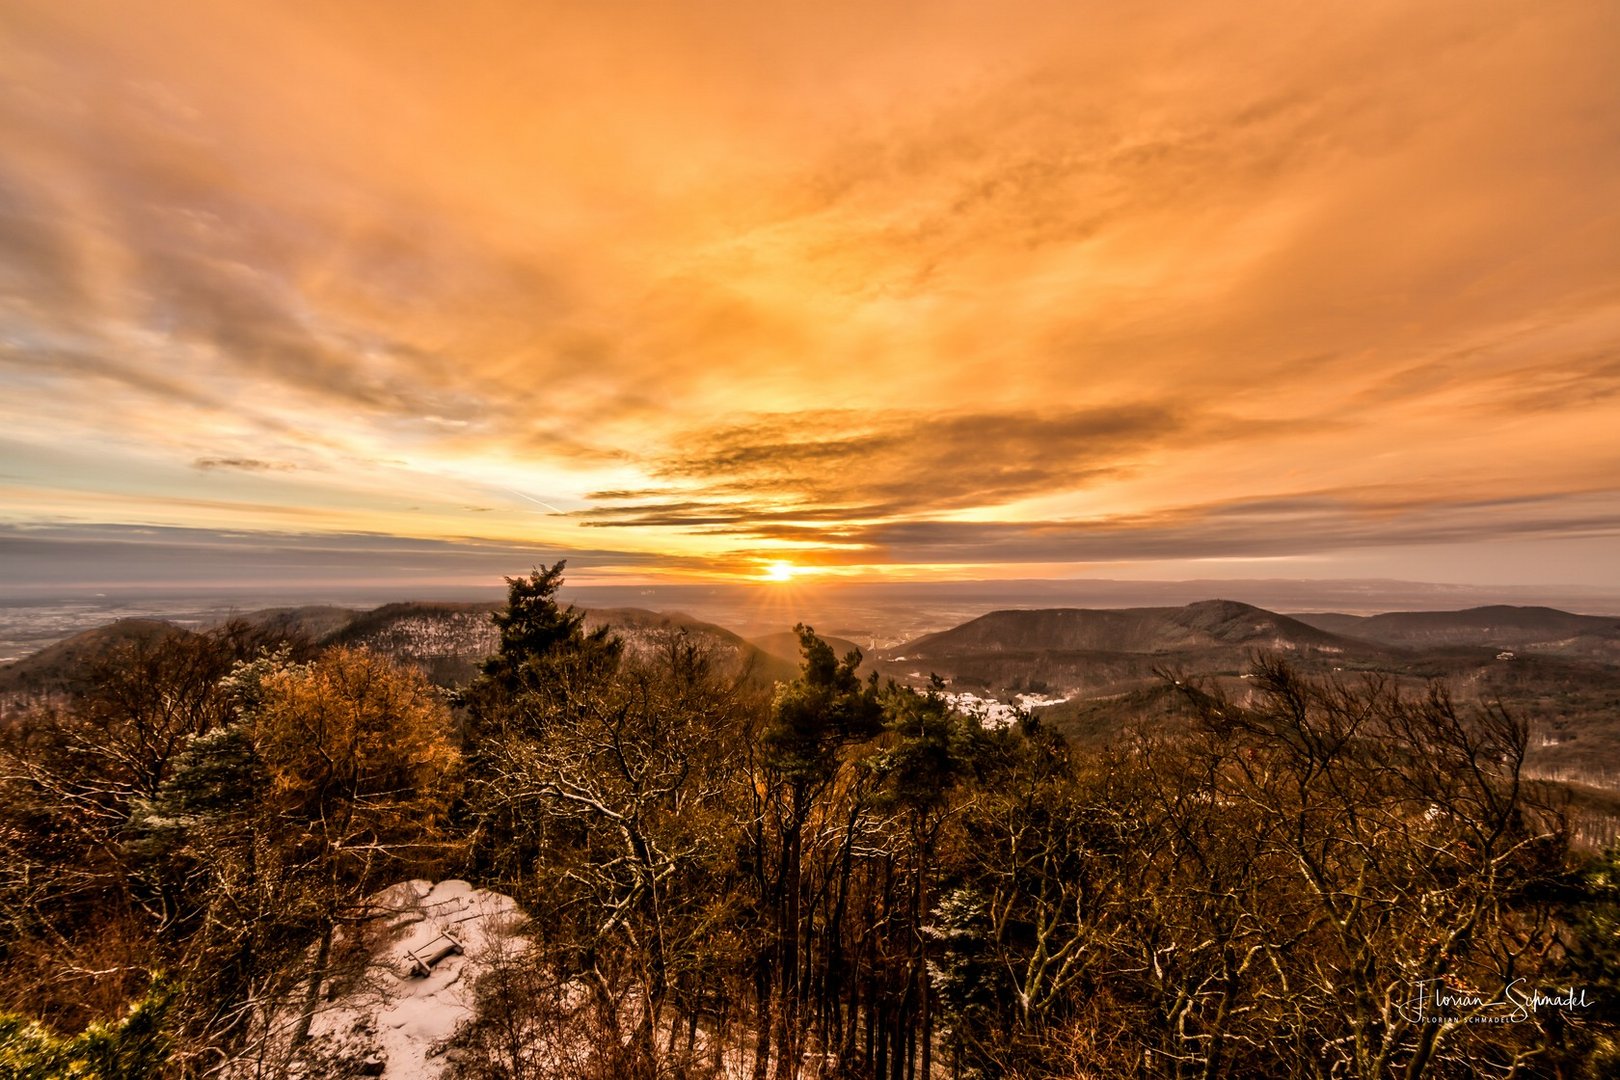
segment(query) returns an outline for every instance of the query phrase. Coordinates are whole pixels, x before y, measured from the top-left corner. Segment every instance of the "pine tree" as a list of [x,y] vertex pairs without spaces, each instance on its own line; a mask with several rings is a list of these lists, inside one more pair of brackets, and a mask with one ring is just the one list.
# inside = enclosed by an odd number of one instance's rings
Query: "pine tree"
[[11,1080],[65,1080],[70,1077],[85,1080],[156,1080],[170,1057],[170,1042],[164,1026],[174,997],[172,989],[162,980],[156,980],[122,1020],[111,1023],[94,1023],[75,1036],[59,1037],[41,1025],[12,1014],[0,1014],[0,1075]]
[[587,632],[584,628],[584,613],[570,606],[562,607],[556,600],[566,562],[561,560],[551,566],[537,568],[527,577],[507,578],[508,600],[506,608],[492,616],[501,636],[497,651],[483,663],[480,674],[456,701],[469,715],[468,740],[472,744],[494,731],[515,725],[533,727],[557,700],[562,687],[600,678],[612,670],[621,652],[622,644],[603,627]]
[[802,623],[795,627],[800,639],[803,658],[800,678],[780,687],[773,709],[772,723],[762,735],[768,763],[789,779],[803,795],[819,782],[824,782],[837,764],[838,747],[851,740],[869,737],[881,730],[883,718],[874,680],[863,684],[856,673],[863,657],[858,649],[839,660],[829,645]]

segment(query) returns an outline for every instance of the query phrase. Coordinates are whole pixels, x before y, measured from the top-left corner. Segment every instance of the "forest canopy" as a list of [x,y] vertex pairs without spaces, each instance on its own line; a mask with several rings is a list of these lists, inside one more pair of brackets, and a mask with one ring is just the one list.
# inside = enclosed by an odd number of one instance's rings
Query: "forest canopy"
[[[884,683],[801,625],[798,676],[771,682],[682,626],[622,638],[557,602],[562,564],[509,580],[496,649],[469,684],[448,692],[384,654],[233,626],[133,641],[98,661],[73,693],[37,706],[0,736],[0,1076],[171,1077],[361,1075],[367,1063],[330,1057],[310,1022],[356,976],[354,947],[382,889],[404,880],[458,878],[513,898],[525,919],[524,956],[486,971],[474,988],[477,1009],[442,1046],[445,1077],[705,1078],[1359,1077],[1600,1076],[1615,1068],[1620,911],[1613,858],[1576,847],[1562,789],[1525,777],[1526,724],[1503,708],[1459,706],[1440,684],[1418,694],[1376,676],[1309,678],[1275,658],[1256,654],[1242,700],[1167,675],[1173,719],[1147,725],[1123,707],[1108,742],[1079,747],[1028,715],[1000,727],[959,709],[943,691]],[[1579,987],[1581,1007],[1519,1005]]]

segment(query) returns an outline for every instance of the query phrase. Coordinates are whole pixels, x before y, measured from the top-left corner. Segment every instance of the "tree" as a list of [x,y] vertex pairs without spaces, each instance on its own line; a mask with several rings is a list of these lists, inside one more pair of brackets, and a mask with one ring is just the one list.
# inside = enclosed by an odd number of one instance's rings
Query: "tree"
[[467,1040],[516,1064],[525,1054],[481,1042],[493,1031],[533,1030],[562,1045],[573,1039],[590,1053],[558,1049],[557,1071],[627,1077],[667,1073],[670,1060],[687,1061],[695,1051],[699,1013],[724,995],[703,983],[715,973],[715,928],[728,906],[732,846],[723,841],[730,821],[719,798],[742,774],[736,767],[752,693],[740,680],[723,676],[711,649],[684,630],[665,631],[629,658],[606,628],[586,634],[582,615],[555,603],[562,565],[510,581],[509,606],[495,617],[502,631],[501,647],[462,699],[471,714],[471,789],[467,808],[481,838],[477,864],[495,875],[536,913],[537,977],[516,979],[522,986],[563,986],[573,979],[590,991],[589,1009],[537,991],[531,1006],[549,1015],[526,1015],[509,973],[489,982],[490,1017],[467,1031]]
[[159,946],[172,954],[175,967],[187,976],[176,985],[176,1010],[189,1046],[212,1047],[230,1043],[243,1031],[264,985],[304,942],[287,897],[298,884],[279,859],[278,829],[269,800],[269,777],[246,730],[240,723],[229,723],[192,738],[178,756],[155,796],[139,804],[126,833],[132,875],[164,913],[156,929]]
[[[1191,738],[1155,763],[1162,872],[1151,894],[1164,902],[1135,937],[1158,983],[1154,997],[1171,1008],[1155,1027],[1169,1036],[1156,1048],[1168,1073],[1208,1075],[1247,1071],[1319,1077],[1471,1076],[1493,1069],[1509,1076],[1543,1055],[1548,1040],[1542,1016],[1532,1014],[1515,1023],[1485,1023],[1512,986],[1526,989],[1552,973],[1559,946],[1551,899],[1566,858],[1569,832],[1561,811],[1523,778],[1527,727],[1499,708],[1460,709],[1440,686],[1409,696],[1385,678],[1309,681],[1281,660],[1261,658],[1252,673],[1256,699],[1244,705],[1195,691],[1188,695],[1199,721]],[[1462,1005],[1425,1009],[1419,996],[1439,987]]]
[[130,844],[137,818],[167,782],[190,742],[228,720],[233,707],[220,679],[235,664],[276,644],[275,636],[235,623],[201,635],[175,629],[124,643],[88,664],[83,687],[63,705],[37,710],[24,723],[0,732],[0,989],[0,1000],[62,1029],[76,1030],[114,1015],[147,984],[178,916],[171,894],[147,887]]
[[451,716],[441,695],[421,674],[363,650],[337,648],[304,665],[271,661],[240,674],[236,686],[248,704],[243,711],[246,731],[267,778],[267,797],[284,832],[284,872],[294,872],[305,885],[301,899],[318,936],[304,1003],[292,1042],[295,1047],[306,1040],[330,961],[334,931],[339,922],[370,916],[361,899],[384,883],[406,877],[443,856],[448,841],[439,829],[460,784],[460,755],[450,741]]
[[[1139,761],[1106,751],[1097,759],[1073,755],[1062,740],[1029,723],[990,734],[977,784],[961,812],[962,848],[954,886],[935,908],[937,987],[953,1066],[971,1076],[1046,1075],[1055,1069],[1054,1034],[1076,1021],[1086,1002],[1110,1002],[1105,974],[1123,954],[1135,913],[1146,901],[1143,875],[1157,853],[1154,840],[1144,827],[1149,814]],[[1111,1005],[1087,1017],[1084,1037],[1091,1046],[1106,1045],[1143,1018]],[[1113,1075],[1132,1063],[1092,1057],[1078,1062],[1082,1074]]]
[[[554,963],[581,980],[595,994],[598,1061],[609,1060],[614,1075],[639,1076],[667,1072],[668,1059],[691,1053],[710,963],[714,918],[727,904],[731,825],[717,800],[735,780],[740,715],[747,707],[744,689],[719,674],[710,654],[677,629],[648,654],[627,660],[589,696],[572,702],[565,722],[551,724],[544,738],[507,741],[494,786],[516,815],[542,822],[544,839],[532,871]],[[683,1051],[674,1038],[684,1019],[687,1038]],[[663,1049],[656,1044],[659,1033],[668,1033]]]
[[605,626],[589,632],[584,629],[584,612],[559,606],[555,596],[562,583],[565,560],[535,569],[528,577],[507,578],[508,598],[506,606],[492,617],[501,634],[496,652],[483,663],[478,678],[457,698],[470,717],[468,742],[476,748],[484,736],[513,724],[521,725],[544,711],[565,688],[600,678],[612,670],[623,648]]
[[171,986],[156,980],[117,1022],[94,1022],[77,1035],[64,1038],[21,1016],[0,1013],[0,1075],[12,1080],[62,1080],[75,1077],[87,1080],[156,1080],[169,1062],[170,1044],[165,1025],[173,998]]
[[800,677],[778,687],[769,722],[760,739],[757,777],[751,787],[757,793],[750,831],[765,923],[756,966],[759,1024],[756,1042],[755,1077],[763,1077],[775,1042],[778,1078],[794,1075],[802,1050],[801,1006],[808,987],[812,918],[815,907],[806,875],[805,831],[823,796],[836,783],[842,764],[840,753],[848,744],[873,737],[882,730],[883,716],[875,676],[863,684],[857,674],[862,657],[856,649],[840,660],[809,626],[797,625],[803,659]]
[[1570,984],[1590,992],[1594,1004],[1581,1019],[1588,1021],[1585,1030],[1569,1030],[1569,1024],[1559,1034],[1567,1036],[1571,1057],[1585,1057],[1591,1072],[1577,1075],[1620,1075],[1620,959],[1620,849],[1611,848],[1574,867],[1565,901],[1566,949],[1564,972]]
[[928,1077],[932,1070],[934,1023],[928,936],[924,928],[933,899],[932,891],[938,838],[952,807],[953,788],[971,773],[978,743],[984,738],[983,725],[955,710],[941,693],[943,683],[937,678],[924,694],[892,685],[883,697],[889,746],[870,764],[886,781],[882,803],[899,811],[905,828],[903,851],[908,860],[910,910],[907,914],[909,956],[902,999],[915,1019],[922,1076]]
[[501,634],[497,650],[483,664],[479,675],[455,700],[464,712],[468,773],[467,800],[460,812],[474,831],[470,849],[470,872],[490,877],[523,901],[532,901],[524,884],[545,842],[543,818],[524,813],[505,786],[511,772],[513,755],[526,752],[523,748],[546,737],[547,731],[568,723],[581,704],[596,700],[603,685],[618,667],[623,645],[604,627],[586,633],[583,613],[556,601],[565,565],[561,560],[549,568],[541,566],[526,577],[507,578],[508,603],[492,617]]

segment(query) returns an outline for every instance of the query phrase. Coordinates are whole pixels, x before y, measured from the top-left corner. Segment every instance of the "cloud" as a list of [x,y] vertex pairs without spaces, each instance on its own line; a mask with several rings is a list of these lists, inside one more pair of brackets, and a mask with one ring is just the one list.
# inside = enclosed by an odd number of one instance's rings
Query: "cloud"
[[46,346],[21,347],[0,344],[0,369],[66,384],[81,394],[112,384],[141,392],[145,396],[207,409],[221,407],[221,401],[180,380],[146,370],[113,357]]
[[916,521],[824,528],[803,525],[765,526],[755,532],[761,538],[823,543],[827,551],[809,558],[827,565],[915,564],[990,565],[1001,563],[1083,564],[1318,556],[1355,550],[1477,543],[1483,535],[1493,543],[1528,540],[1567,540],[1620,537],[1620,490],[1567,496],[1451,503],[1420,500],[1365,504],[1344,496],[1315,496],[1187,507],[1164,513],[1105,517],[1090,521]]
[[[291,521],[318,507],[390,507],[396,491],[431,491],[446,507],[433,528],[512,536],[515,516],[476,509],[531,488],[562,512],[522,514],[546,545],[649,549],[713,560],[763,538],[827,544],[822,557],[987,563],[1187,552],[1383,544],[1376,516],[1416,544],[1541,535],[1588,519],[1537,508],[1604,487],[1619,466],[1620,113],[1609,107],[1620,46],[1603,0],[1560,0],[1534,8],[1376,2],[1340,9],[1199,0],[1170,12],[1124,3],[908,3],[528,5],[477,0],[449,17],[375,0],[333,6],[156,0],[136,19],[119,3],[21,0],[1,52],[0,425],[37,452],[12,517],[95,513],[114,499],[129,520],[174,522],[232,478]],[[413,527],[403,507],[377,511],[378,529]],[[1411,505],[1371,510],[1395,480]]]
[[[1135,454],[1198,426],[1208,431],[1219,425],[1207,418],[1193,420],[1161,406],[1131,406],[1053,414],[1017,412],[933,416],[911,412],[794,414],[761,417],[748,424],[692,433],[680,453],[655,464],[656,476],[703,493],[707,499],[598,506],[581,514],[605,523],[663,524],[745,522],[773,510],[791,517],[860,519],[999,505],[1030,494],[1070,490],[1129,469]],[[742,500],[729,506],[715,497]]]
[[291,471],[297,467],[290,463],[247,458],[212,457],[214,458],[198,458],[193,463],[193,467],[204,470],[221,469],[247,471]]

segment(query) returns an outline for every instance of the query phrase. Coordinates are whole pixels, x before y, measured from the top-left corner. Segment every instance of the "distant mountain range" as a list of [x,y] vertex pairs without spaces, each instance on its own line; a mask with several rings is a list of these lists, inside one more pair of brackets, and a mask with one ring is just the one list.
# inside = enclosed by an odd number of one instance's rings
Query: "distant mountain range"
[[1329,613],[1296,615],[1295,619],[1324,631],[1403,648],[1426,648],[1453,646],[1516,649],[1564,655],[1607,655],[1620,660],[1620,617],[1577,615],[1552,608],[1497,605],[1454,611],[1397,612],[1368,616]]
[[[306,636],[322,644],[342,644],[369,648],[415,664],[443,685],[461,685],[474,676],[481,661],[496,650],[500,638],[491,616],[501,605],[492,603],[410,602],[390,604],[366,611],[326,608],[273,609],[243,616],[249,621]],[[647,653],[657,648],[663,635],[680,630],[705,642],[733,670],[768,680],[791,678],[797,667],[726,629],[679,613],[660,613],[636,607],[584,609],[586,628],[609,627],[632,652]]]
[[[462,685],[476,675],[480,662],[497,648],[499,636],[491,616],[501,606],[494,603],[402,602],[363,611],[329,606],[271,608],[236,615],[243,622],[319,645],[345,645],[369,648],[415,665],[441,686]],[[75,635],[11,663],[0,665],[0,695],[39,695],[69,691],[79,684],[91,666],[120,647],[193,632],[161,620],[124,619]],[[633,608],[585,610],[587,628],[608,625],[633,653],[656,650],[663,635],[682,630],[707,644],[730,670],[769,682],[794,676],[798,662],[757,646],[724,628],[677,613],[661,613]]]
[[1128,694],[1162,683],[1166,671],[1238,676],[1258,652],[1288,653],[1309,670],[1327,670],[1346,667],[1386,667],[1395,661],[1394,650],[1384,645],[1342,636],[1272,611],[1229,600],[1209,600],[1183,606],[1110,609],[1067,608],[993,611],[949,630],[924,636],[879,655],[878,667],[888,675],[914,682],[936,673],[960,690],[995,696],[1022,693],[1094,698]]
[[[1518,650],[1531,653],[1620,661],[1620,616],[1577,615],[1547,607],[1488,606],[1457,611],[1401,612],[1364,616],[1328,612],[1287,615],[1231,600],[1207,600],[1178,607],[1013,609],[994,611],[888,650],[863,650],[869,659],[893,665],[966,657],[1064,653],[1179,657],[1208,653],[1275,651],[1305,657],[1374,662],[1436,649]],[[365,610],[328,606],[270,608],[238,615],[244,622],[318,643],[364,646],[430,667],[437,664],[473,666],[496,647],[498,635],[491,618],[497,603],[402,602]],[[620,607],[584,610],[588,627],[610,626],[634,648],[645,648],[658,632],[679,628],[706,637],[738,662],[783,673],[782,662],[797,667],[800,646],[795,632],[784,630],[746,640],[726,628],[682,614]],[[79,666],[125,641],[186,632],[174,624],[154,619],[123,619],[68,638],[0,668],[0,691]],[[840,657],[859,646],[845,638],[825,637]]]
[[1620,617],[1578,615],[1543,607],[1493,606],[1446,612],[1400,612],[1369,616],[1329,613],[1285,615],[1235,601],[1211,600],[1182,606],[1115,609],[1046,609],[993,611],[947,631],[927,635],[883,654],[894,662],[1024,653],[1079,653],[1169,655],[1258,650],[1371,663],[1435,649],[1514,651],[1620,662]]
[[[1444,678],[1468,698],[1504,701],[1538,725],[1537,761],[1574,779],[1620,773],[1620,618],[1577,615],[1551,608],[1502,606],[1361,616],[1338,613],[1287,615],[1236,601],[1210,600],[1176,607],[1018,609],[994,611],[888,650],[864,650],[864,669],[916,686],[937,673],[953,691],[1004,701],[1021,694],[1068,700],[1049,710],[1053,722],[1077,734],[1117,729],[1121,712],[1162,710],[1166,673],[1208,678],[1236,693],[1246,693],[1242,676],[1258,653],[1284,653],[1309,674],[1383,672],[1415,684]],[[359,610],[330,606],[268,608],[238,616],[251,624],[323,644],[361,645],[416,665],[442,686],[464,685],[498,643],[492,603],[410,602]],[[786,630],[745,639],[726,628],[682,614],[616,606],[585,611],[588,626],[610,625],[632,653],[657,650],[674,630],[706,641],[728,669],[765,683],[792,678],[800,662],[797,636]],[[124,619],[71,637],[0,667],[0,706],[70,692],[113,649],[193,631],[156,619]],[[840,657],[857,647],[851,640],[827,638]]]

